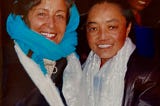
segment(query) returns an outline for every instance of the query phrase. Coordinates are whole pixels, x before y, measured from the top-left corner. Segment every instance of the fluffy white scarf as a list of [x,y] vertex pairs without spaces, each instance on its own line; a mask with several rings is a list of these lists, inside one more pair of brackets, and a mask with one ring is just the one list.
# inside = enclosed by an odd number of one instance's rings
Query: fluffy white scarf
[[135,49],[135,45],[133,44],[129,38],[127,38],[124,45],[121,50],[117,53],[118,54],[109,60],[100,68],[100,59],[96,54],[91,51],[84,66],[83,73],[81,88],[81,92],[82,91],[80,96],[82,105],[80,106],[121,106],[122,102],[124,87],[124,79],[127,68],[127,63],[130,56],[134,50]]

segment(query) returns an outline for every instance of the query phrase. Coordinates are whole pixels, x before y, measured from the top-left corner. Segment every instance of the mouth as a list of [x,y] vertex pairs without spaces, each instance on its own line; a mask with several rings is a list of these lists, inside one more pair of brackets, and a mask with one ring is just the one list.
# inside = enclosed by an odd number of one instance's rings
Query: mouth
[[147,3],[147,1],[139,0],[138,3],[142,5],[148,4]]
[[112,46],[113,45],[107,44],[99,44],[98,47],[104,49],[104,48],[108,48]]
[[51,33],[49,33],[41,32],[41,35],[45,36],[46,38],[51,39],[55,38],[57,34],[53,33],[55,34]]

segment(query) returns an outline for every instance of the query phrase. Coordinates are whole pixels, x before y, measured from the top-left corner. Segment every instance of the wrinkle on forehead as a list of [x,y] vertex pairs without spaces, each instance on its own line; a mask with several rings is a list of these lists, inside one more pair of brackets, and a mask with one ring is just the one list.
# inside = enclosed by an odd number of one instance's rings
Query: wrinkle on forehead
[[[43,5],[44,10],[45,9],[58,10],[67,11],[67,4],[65,0],[41,0],[41,4],[40,2],[39,6]],[[66,8],[61,8],[64,7]]]

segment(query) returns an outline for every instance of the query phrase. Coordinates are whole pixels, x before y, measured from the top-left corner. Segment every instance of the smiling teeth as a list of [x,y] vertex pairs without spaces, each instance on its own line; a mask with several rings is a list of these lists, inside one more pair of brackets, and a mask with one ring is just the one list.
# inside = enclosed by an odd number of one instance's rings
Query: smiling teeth
[[144,1],[139,0],[138,2],[141,4],[143,4],[143,5],[147,3]]
[[107,48],[111,46],[112,45],[108,45],[104,44],[105,45],[98,45],[99,48]]
[[56,34],[44,33],[40,33],[43,35],[49,38],[52,37],[56,36],[54,35]]

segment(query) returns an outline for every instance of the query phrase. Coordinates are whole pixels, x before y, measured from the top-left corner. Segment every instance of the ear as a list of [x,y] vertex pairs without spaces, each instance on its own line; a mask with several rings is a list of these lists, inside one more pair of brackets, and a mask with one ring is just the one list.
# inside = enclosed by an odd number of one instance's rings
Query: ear
[[126,36],[127,38],[131,29],[132,23],[130,22],[127,27]]

